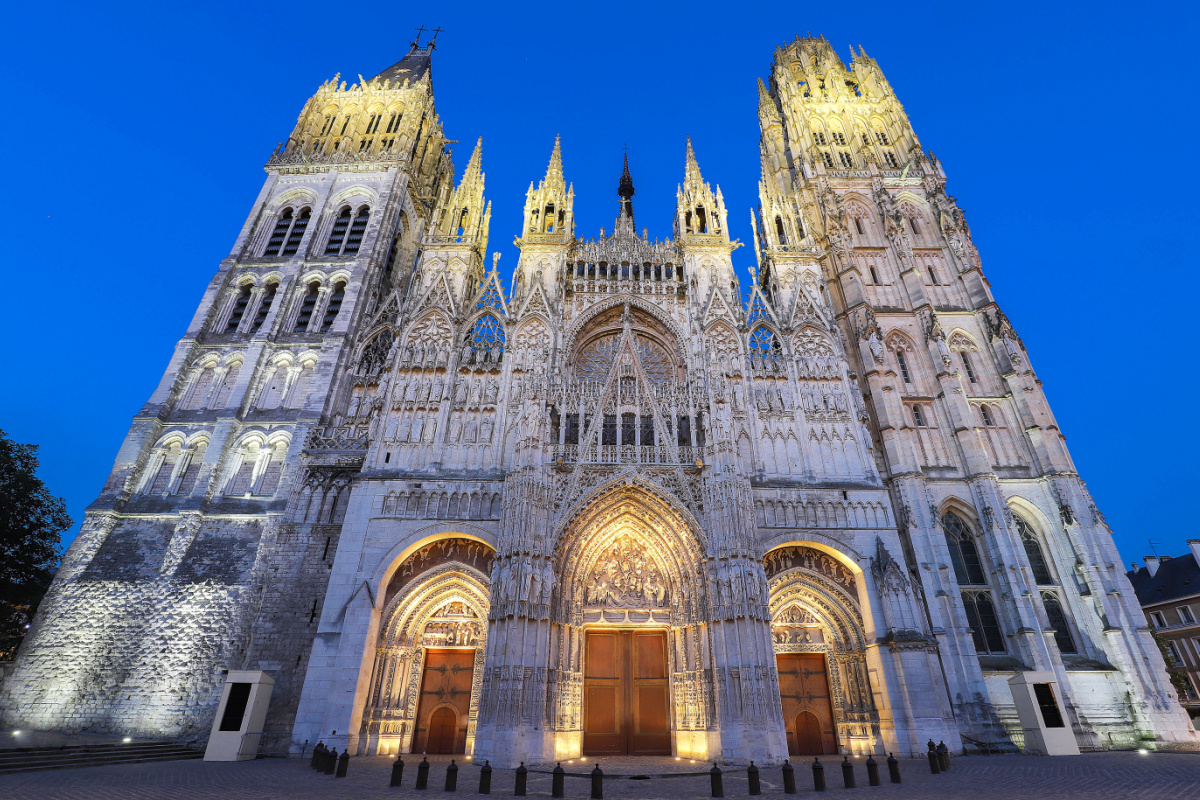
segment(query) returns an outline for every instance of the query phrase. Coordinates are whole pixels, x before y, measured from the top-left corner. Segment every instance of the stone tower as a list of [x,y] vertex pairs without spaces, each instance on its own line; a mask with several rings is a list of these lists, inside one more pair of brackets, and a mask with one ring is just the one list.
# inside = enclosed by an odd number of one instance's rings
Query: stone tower
[[545,174],[527,193],[511,292],[487,252],[490,217],[479,141],[458,183],[432,97],[430,44],[369,80],[323,84],[266,166],[267,180],[231,253],[220,266],[150,403],[137,416],[102,495],[90,508],[0,697],[9,724],[204,740],[228,670],[263,669],[276,680],[260,751],[283,755],[318,741],[358,754],[467,751],[503,767],[604,753],[770,761],[794,754],[921,752],[930,737],[959,749],[1015,749],[1025,740],[1008,679],[1034,670],[1057,699],[1079,745],[1104,748],[1193,739],[1122,571],[1108,529],[1075,471],[1023,344],[992,299],[969,231],[937,161],[922,149],[880,68],[860,50],[845,65],[823,38],[804,38],[777,49],[769,81],[758,85],[761,164],[751,284],[742,292],[723,192],[704,178],[691,140],[685,141],[671,239],[652,240],[634,224],[634,171],[623,161],[612,233],[578,234],[562,141],[555,140]]

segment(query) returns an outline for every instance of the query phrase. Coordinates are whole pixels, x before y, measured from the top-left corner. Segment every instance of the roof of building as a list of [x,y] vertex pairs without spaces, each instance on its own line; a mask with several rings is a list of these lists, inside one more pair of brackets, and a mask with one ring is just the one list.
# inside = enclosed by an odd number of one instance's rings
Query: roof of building
[[394,65],[376,75],[374,79],[393,81],[403,81],[406,77],[410,82],[414,82],[430,72],[433,47],[429,46],[422,48],[414,46],[407,55]]
[[1154,575],[1144,566],[1126,573],[1142,606],[1153,605],[1176,598],[1200,594],[1200,566],[1191,552],[1179,557],[1164,557]]

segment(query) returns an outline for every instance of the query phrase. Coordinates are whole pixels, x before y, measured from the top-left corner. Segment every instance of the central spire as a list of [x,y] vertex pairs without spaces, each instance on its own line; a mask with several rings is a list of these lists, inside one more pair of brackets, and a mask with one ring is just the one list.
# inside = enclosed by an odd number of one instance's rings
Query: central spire
[[632,236],[636,236],[636,229],[632,201],[635,191],[629,169],[627,148],[624,157],[623,172],[619,182],[618,193],[620,197],[620,211],[616,223],[614,234],[624,233]]

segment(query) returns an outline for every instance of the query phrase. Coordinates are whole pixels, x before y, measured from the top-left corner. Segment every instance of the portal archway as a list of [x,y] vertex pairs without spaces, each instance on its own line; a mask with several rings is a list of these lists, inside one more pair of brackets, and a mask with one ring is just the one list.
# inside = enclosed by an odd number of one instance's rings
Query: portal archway
[[793,754],[870,753],[879,739],[879,723],[870,686],[866,662],[866,640],[858,598],[858,582],[863,576],[823,550],[803,544],[791,544],[771,551],[763,559],[770,589],[770,609],[784,717],[788,722],[788,747]]
[[385,588],[379,636],[364,716],[367,754],[392,754],[402,752],[471,752],[478,708],[489,603],[490,579],[494,550],[475,539],[449,537],[426,543],[410,553],[394,571]]
[[702,627],[706,597],[703,566],[704,550],[697,525],[691,515],[658,486],[632,477],[593,492],[561,528],[554,556],[561,586],[551,610],[558,663],[554,665],[563,677],[555,709],[558,730],[556,748],[559,757],[575,757],[586,753],[673,753],[689,757],[707,757],[707,728],[715,716],[711,685],[703,676],[710,663],[709,646]]

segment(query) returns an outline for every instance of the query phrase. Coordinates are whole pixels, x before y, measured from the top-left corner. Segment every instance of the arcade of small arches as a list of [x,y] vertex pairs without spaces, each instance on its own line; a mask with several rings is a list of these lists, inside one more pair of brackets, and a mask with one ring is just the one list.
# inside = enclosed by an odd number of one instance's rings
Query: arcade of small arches
[[[561,527],[551,557],[497,551],[471,533],[443,532],[409,546],[395,561],[377,591],[380,620],[377,640],[366,648],[362,668],[370,677],[362,718],[362,752],[387,755],[402,752],[473,753],[478,719],[501,719],[516,689],[483,679],[489,622],[517,616],[549,622],[551,671],[559,677],[548,686],[545,713],[558,757],[621,753],[708,758],[711,732],[721,725],[712,681],[714,604],[750,599],[770,609],[764,641],[774,650],[789,751],[799,753],[872,752],[881,738],[866,666],[866,629],[859,597],[862,573],[852,557],[823,542],[779,541],[760,561],[767,582],[753,576],[752,563],[709,559],[704,535],[689,513],[667,496],[636,480],[590,493]],[[626,665],[636,649],[644,672],[647,658],[658,659],[658,679],[634,679]],[[635,716],[654,730],[622,730]],[[594,712],[613,703],[617,716]],[[778,707],[757,712],[778,720]]]

